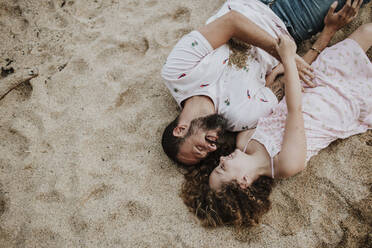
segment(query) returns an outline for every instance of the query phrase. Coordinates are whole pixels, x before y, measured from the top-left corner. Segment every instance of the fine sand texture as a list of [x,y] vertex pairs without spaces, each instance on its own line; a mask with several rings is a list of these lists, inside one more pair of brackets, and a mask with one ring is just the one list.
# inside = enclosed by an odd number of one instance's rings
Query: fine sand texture
[[[142,0],[0,0],[0,71],[0,247],[175,247],[179,248],[214,247],[372,247],[372,131],[337,141],[311,160],[305,171],[290,179],[278,181],[271,196],[272,208],[262,219],[262,223],[249,230],[245,229],[239,232],[230,227],[204,229],[187,209],[179,196],[183,176],[162,151],[160,139],[164,126],[176,116],[179,110],[160,77],[160,70],[172,48],[183,35],[200,26],[223,4],[223,0],[183,1]],[[359,17],[336,35],[333,43],[344,38],[361,24],[372,21],[371,3],[360,12]],[[309,40],[301,46],[302,51],[310,46]]]

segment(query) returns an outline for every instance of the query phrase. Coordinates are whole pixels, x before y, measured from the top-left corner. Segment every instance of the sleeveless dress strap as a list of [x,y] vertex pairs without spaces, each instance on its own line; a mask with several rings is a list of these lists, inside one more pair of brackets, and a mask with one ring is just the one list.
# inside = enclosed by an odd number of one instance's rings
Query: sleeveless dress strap
[[249,138],[248,141],[245,146],[243,152],[245,153],[249,142],[251,141],[251,138]]
[[[274,162],[272,157],[270,155],[271,167],[271,171],[272,177],[274,180]],[[253,135],[248,139],[248,140],[244,148],[243,152],[245,153],[248,145],[249,143],[252,139]]]
[[274,180],[274,162],[272,157],[270,157],[271,161],[271,167],[272,177]]

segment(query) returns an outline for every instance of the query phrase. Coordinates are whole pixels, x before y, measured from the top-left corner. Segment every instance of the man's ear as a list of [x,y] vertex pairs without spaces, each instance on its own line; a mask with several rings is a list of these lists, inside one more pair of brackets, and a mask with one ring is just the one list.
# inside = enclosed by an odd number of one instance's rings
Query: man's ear
[[249,187],[250,185],[250,184],[247,177],[245,176],[243,176],[242,180],[240,180],[239,184],[240,188],[245,189]]
[[173,135],[176,137],[182,138],[183,137],[186,135],[188,128],[187,130],[188,126],[186,125],[177,125],[173,130]]

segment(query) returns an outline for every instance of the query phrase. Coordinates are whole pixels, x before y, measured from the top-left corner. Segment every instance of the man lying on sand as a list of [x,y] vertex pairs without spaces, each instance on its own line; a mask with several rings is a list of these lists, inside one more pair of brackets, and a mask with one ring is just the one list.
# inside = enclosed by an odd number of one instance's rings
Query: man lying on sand
[[[355,17],[363,1],[359,0],[353,0],[341,1],[344,5],[340,11],[336,12],[337,2],[331,4],[328,0],[316,1],[309,1],[306,11],[299,11],[301,0],[287,1],[274,1],[268,6],[257,0],[228,0],[217,13],[207,21],[207,25],[184,36],[177,44],[169,56],[162,70],[162,74],[167,86],[178,103],[183,109],[179,116],[167,126],[163,134],[162,141],[163,149],[170,158],[179,163],[186,165],[197,164],[209,154],[217,149],[218,139],[222,134],[225,128],[230,131],[239,131],[254,128],[258,119],[271,113],[273,107],[278,104],[278,100],[271,90],[267,88],[266,79],[271,83],[278,73],[283,72],[283,66],[279,65],[280,57],[275,48],[279,35],[289,35],[288,30],[298,41],[317,31],[322,27],[323,17],[325,26],[317,42],[312,48],[311,54],[317,55],[325,48],[336,31]],[[226,44],[233,37],[250,44],[246,66],[242,69],[229,65],[230,50]],[[299,76],[308,86],[313,87],[311,80],[314,76],[311,67],[303,59],[296,55],[295,60]],[[308,24],[307,32],[304,32],[303,22]],[[314,16],[323,15],[321,19],[315,20]],[[330,6],[329,11],[325,10]]]

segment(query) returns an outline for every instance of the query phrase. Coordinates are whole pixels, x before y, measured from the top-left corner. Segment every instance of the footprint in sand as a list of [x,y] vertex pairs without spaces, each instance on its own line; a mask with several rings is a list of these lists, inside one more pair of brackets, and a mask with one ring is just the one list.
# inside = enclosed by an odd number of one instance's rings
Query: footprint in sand
[[149,42],[146,37],[136,36],[138,37],[130,37],[129,40],[123,41],[112,40],[106,39],[102,42],[108,43],[108,48],[103,49],[97,56],[97,60],[101,63],[105,64],[110,62],[119,60],[127,64],[134,62],[139,58],[143,57],[149,49]]
[[[25,31],[30,24],[27,18],[25,18],[23,11],[20,5],[18,5],[15,0],[15,5],[9,4],[11,3],[6,3],[4,1],[0,2],[0,17],[9,17],[7,18],[2,18],[2,26],[8,26],[8,23],[12,28],[12,32],[17,34]],[[7,1],[10,2],[12,1]]]
[[74,3],[72,4],[67,4],[69,8],[70,10],[71,8],[71,13],[74,18],[79,21],[86,24],[90,23],[101,16],[105,11],[106,9],[110,8],[114,8],[118,3],[119,2],[111,1],[98,1],[84,0],[80,0],[78,1],[74,1]]
[[143,203],[139,201],[133,200],[129,200],[129,201],[121,203],[118,207],[111,212],[108,217],[111,221],[116,221],[120,222],[124,220],[125,218],[125,222],[130,221],[140,220],[141,221],[145,221],[152,217],[152,212],[150,207]]
[[145,7],[151,7],[149,8],[156,6],[158,3],[158,1],[154,0],[150,0],[152,1],[146,1],[145,3]]
[[[166,232],[154,232],[140,235],[134,238],[134,240],[129,243],[128,247],[139,247],[143,248],[162,247],[179,247],[188,248],[190,247],[177,236],[173,237],[174,233],[170,231]],[[156,236],[156,239],[151,238]],[[149,241],[147,240],[151,240],[151,242]]]
[[78,235],[84,233],[88,228],[89,227],[87,222],[79,215],[77,214],[73,214],[69,219],[69,224],[73,232]]
[[83,58],[79,58],[74,60],[71,62],[72,69],[74,73],[79,74],[84,74],[89,70],[89,66],[88,62],[84,59]]
[[114,68],[107,72],[106,75],[107,79],[111,82],[113,81],[114,82],[118,82],[122,80],[124,73],[123,69],[120,67],[114,67]]
[[52,191],[44,193],[39,194],[36,198],[37,200],[42,201],[48,203],[61,203],[65,201],[65,196],[61,193],[55,190],[52,190]]
[[189,26],[191,16],[191,12],[188,8],[184,7],[179,7],[172,13],[168,13],[161,16],[155,19],[156,24],[159,28],[158,29],[159,31],[154,34],[155,42],[158,46],[165,47],[173,46],[176,42],[178,40],[184,35],[190,32],[193,28]]
[[122,106],[122,104],[125,108],[129,109],[138,102],[138,93],[140,93],[136,91],[138,91],[135,87],[131,87],[124,91],[125,92],[120,93],[115,102],[115,107],[118,108]]
[[105,197],[111,193],[113,189],[113,187],[109,185],[107,185],[103,183],[104,184],[99,185],[94,187],[86,197],[82,199],[81,205],[85,205],[88,201],[93,200],[97,200],[101,199]]
[[125,206],[125,208],[131,219],[140,219],[144,221],[150,218],[152,215],[151,209],[146,205],[145,204],[138,201],[132,200],[133,201],[129,201]]
[[10,157],[15,157],[19,159],[23,159],[24,158],[28,155],[27,150],[28,152],[30,140],[19,132],[18,131],[6,126],[0,126],[0,141],[1,139],[0,148],[0,153]]
[[185,7],[179,7],[175,12],[172,17],[173,19],[174,20],[178,22],[184,22],[188,23],[190,20],[191,13],[189,9]]
[[294,235],[305,226],[310,225],[310,219],[307,212],[300,205],[297,199],[296,199],[285,192],[282,192],[281,197],[282,195],[282,200],[277,200],[273,202],[273,206],[270,214],[272,214],[276,219],[273,225],[282,235],[286,236],[290,235]]
[[61,14],[57,13],[55,13],[50,20],[50,21],[53,25],[54,26],[57,28],[62,28],[60,29],[66,28],[69,24],[69,22],[67,18]]
[[6,194],[3,190],[3,188],[1,184],[0,185],[0,221],[2,216],[8,209],[8,205],[10,204],[8,204],[9,200],[6,196]]
[[[44,228],[32,229],[30,233],[26,233],[24,238],[28,247],[58,247],[65,241],[60,234],[57,233],[46,227]],[[19,240],[18,236],[16,240]]]

